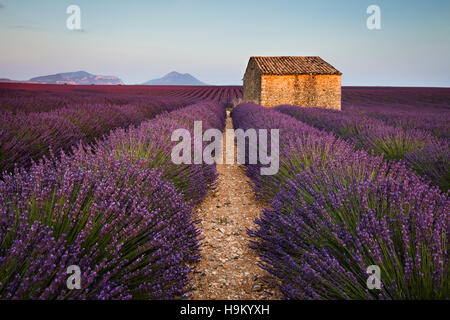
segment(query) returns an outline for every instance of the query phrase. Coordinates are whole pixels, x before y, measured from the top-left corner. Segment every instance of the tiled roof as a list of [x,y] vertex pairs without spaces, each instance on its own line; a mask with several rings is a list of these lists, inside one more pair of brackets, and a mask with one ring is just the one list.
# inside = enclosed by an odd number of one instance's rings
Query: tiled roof
[[254,56],[249,59],[254,59],[263,74],[274,75],[291,75],[300,74],[323,75],[339,75],[343,74],[318,56],[286,56],[268,57]]

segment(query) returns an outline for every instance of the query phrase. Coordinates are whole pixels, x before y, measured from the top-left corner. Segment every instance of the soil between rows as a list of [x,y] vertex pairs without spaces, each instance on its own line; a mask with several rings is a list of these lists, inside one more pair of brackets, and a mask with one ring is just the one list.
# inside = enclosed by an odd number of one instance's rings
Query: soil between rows
[[[249,300],[278,299],[279,295],[276,289],[265,282],[268,278],[268,274],[257,265],[259,259],[257,253],[249,247],[250,238],[245,230],[254,228],[254,220],[261,214],[264,204],[257,200],[249,184],[249,179],[245,174],[244,169],[236,160],[234,164],[217,164],[218,180],[218,185],[216,189],[211,191],[197,209],[195,218],[201,219],[200,228],[204,239],[201,246],[202,259],[196,266],[196,271],[192,283],[193,289],[191,299],[198,300]],[[233,129],[231,117],[227,113],[226,129]],[[223,140],[224,152],[226,147],[224,134]]]

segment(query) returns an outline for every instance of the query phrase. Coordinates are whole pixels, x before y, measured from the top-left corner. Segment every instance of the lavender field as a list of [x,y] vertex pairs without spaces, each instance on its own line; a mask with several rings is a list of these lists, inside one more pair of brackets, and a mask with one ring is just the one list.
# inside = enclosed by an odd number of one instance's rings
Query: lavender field
[[[0,87],[0,299],[187,299],[192,292],[191,279],[202,256],[202,238],[196,208],[219,183],[216,164],[175,164],[171,161],[172,131],[183,127],[193,134],[195,121],[203,121],[203,131],[213,128],[224,131],[228,107],[234,129],[280,129],[280,168],[276,175],[259,175],[263,163],[246,164],[244,168],[256,196],[266,207],[248,232],[252,240],[247,245],[257,252],[261,260],[259,264],[284,299],[450,299],[449,245],[450,235],[449,165],[450,89],[384,88],[343,87],[343,111],[287,105],[265,108],[253,103],[241,103],[242,87],[98,86],[17,86],[13,88],[6,85]],[[82,290],[67,290],[66,267],[77,264],[82,270]],[[383,275],[381,290],[368,290],[366,268],[378,264]]]
[[[190,130],[194,119],[203,121],[204,127],[223,128],[227,103],[218,97],[207,99],[182,91],[174,95],[137,95],[91,94],[81,97],[59,94],[36,94],[36,101],[28,97],[23,98],[16,92],[1,92],[11,98],[3,100],[0,148],[3,174],[0,183],[0,299],[171,299],[184,296],[189,288],[188,283],[191,265],[199,259],[199,234],[192,215],[194,205],[202,199],[215,180],[215,167],[211,165],[193,165],[175,166],[170,160],[170,153],[174,143],[170,141],[171,132],[180,126]],[[84,290],[68,290],[66,286],[66,269],[68,265],[77,265],[84,270],[82,280]]]
[[[297,106],[278,106],[274,108],[264,108],[255,104],[242,104],[233,109],[232,116],[235,128],[280,129],[280,170],[276,176],[263,176],[259,175],[261,163],[245,165],[256,195],[270,204],[256,221],[256,227],[249,231],[253,239],[251,246],[259,252],[262,266],[270,275],[286,299],[450,299],[449,242],[450,237],[449,164],[450,156],[449,145],[450,89],[380,88],[343,88],[343,111]],[[378,265],[383,276],[381,291],[367,289],[366,267]]]
[[[259,176],[259,164],[247,166],[247,173],[252,180],[254,191],[271,204],[256,222],[257,227],[249,232],[254,238],[253,246],[260,254],[263,268],[271,274],[286,299],[441,299],[449,297],[448,241],[450,204],[447,192],[442,191],[411,171],[401,161],[386,161],[382,155],[375,155],[358,149],[354,143],[343,140],[331,133],[322,131],[283,113],[253,104],[242,104],[233,109],[233,121],[238,128],[257,127],[266,129],[279,127],[283,134],[280,143],[280,172],[274,176]],[[369,291],[366,286],[367,277],[365,271],[368,265],[379,265],[384,276],[382,291]],[[284,111],[287,107],[275,108]]]
[[278,106],[277,110],[318,128],[332,133],[354,144],[357,149],[362,149],[374,154],[382,154],[385,159],[404,161],[408,167],[445,191],[450,188],[450,148],[449,144],[450,124],[450,97],[447,89],[402,89],[384,88],[355,89],[349,88],[343,91],[343,112],[337,112],[326,110],[322,108],[300,108],[292,106]]

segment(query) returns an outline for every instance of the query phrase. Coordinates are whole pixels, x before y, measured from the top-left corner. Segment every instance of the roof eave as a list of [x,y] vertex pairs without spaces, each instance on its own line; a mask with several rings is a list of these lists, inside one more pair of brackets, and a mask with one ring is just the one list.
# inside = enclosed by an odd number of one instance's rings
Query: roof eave
[[287,75],[341,75],[342,77],[342,73],[341,72],[333,73],[266,73],[262,72],[261,75],[276,75],[280,76]]

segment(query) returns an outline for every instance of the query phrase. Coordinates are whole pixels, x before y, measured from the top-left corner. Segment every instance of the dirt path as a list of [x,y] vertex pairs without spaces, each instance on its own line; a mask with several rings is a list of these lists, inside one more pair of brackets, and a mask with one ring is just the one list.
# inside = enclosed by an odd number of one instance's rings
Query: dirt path
[[[254,219],[261,214],[264,205],[256,200],[253,192],[248,183],[248,179],[240,165],[235,162],[233,165],[217,165],[218,176],[218,188],[210,192],[207,197],[197,209],[196,216],[202,220],[200,227],[205,238],[202,243],[202,259],[196,268],[199,273],[195,275],[192,283],[194,288],[191,299],[225,300],[232,299],[276,299],[276,289],[268,286],[264,281],[267,277],[266,273],[257,266],[258,257],[255,251],[248,247],[249,239],[245,228],[254,228]],[[226,129],[233,129],[231,119],[228,115]],[[224,151],[226,146],[224,137]]]

